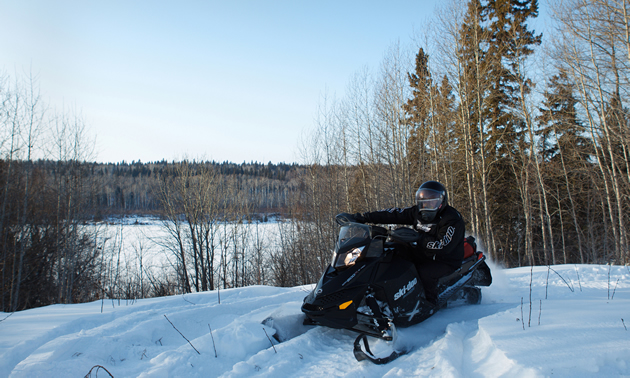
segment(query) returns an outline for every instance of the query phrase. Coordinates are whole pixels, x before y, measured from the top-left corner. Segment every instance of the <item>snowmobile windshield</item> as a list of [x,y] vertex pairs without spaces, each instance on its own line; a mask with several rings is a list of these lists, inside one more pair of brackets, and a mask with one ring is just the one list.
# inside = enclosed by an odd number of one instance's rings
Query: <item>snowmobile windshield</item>
[[365,246],[370,237],[370,227],[364,224],[350,223],[341,227],[339,236],[335,251],[334,251],[331,265],[336,269],[342,269],[354,265],[361,256]]
[[338,240],[338,245],[337,249],[342,249],[347,246],[363,242],[370,237],[370,228],[368,225],[356,223],[351,223],[341,227]]
[[440,191],[433,190],[433,189],[424,188],[419,190],[416,194],[416,199],[419,211],[426,210],[430,211],[438,209],[442,203],[444,198],[444,193]]

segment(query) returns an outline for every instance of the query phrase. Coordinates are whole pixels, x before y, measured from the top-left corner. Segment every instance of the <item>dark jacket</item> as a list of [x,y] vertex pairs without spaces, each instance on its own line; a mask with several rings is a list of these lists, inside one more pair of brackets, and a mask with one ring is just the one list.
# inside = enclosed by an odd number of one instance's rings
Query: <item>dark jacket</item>
[[412,225],[414,229],[419,230],[422,237],[418,247],[421,253],[432,258],[436,261],[442,262],[456,269],[460,267],[463,259],[464,252],[465,223],[459,212],[454,208],[447,205],[443,210],[439,212],[433,224],[423,224],[417,206],[413,206],[402,209],[396,208],[372,212],[363,213],[364,220],[369,223],[388,224],[395,224]]

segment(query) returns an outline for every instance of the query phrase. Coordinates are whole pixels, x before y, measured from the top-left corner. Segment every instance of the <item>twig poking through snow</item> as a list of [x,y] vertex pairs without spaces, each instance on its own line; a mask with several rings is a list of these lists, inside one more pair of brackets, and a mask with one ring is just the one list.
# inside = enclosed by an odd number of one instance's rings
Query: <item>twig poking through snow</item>
[[607,279],[608,285],[608,300],[610,300],[610,272],[612,264],[613,263],[608,264],[609,267],[608,272],[608,281]]
[[[528,327],[531,327],[531,315],[532,309],[532,292],[533,272],[533,265],[531,266],[530,275],[530,281],[529,300],[529,310]],[[547,281],[548,283],[548,279],[547,277]]]
[[104,367],[100,365],[94,365],[90,370],[85,376],[85,378],[87,378],[91,377],[92,372],[96,367],[95,376],[97,376],[99,368],[100,369],[102,369],[109,374],[110,377],[114,378],[112,374]]
[[581,282],[578,269],[577,270],[577,266],[575,266],[575,268],[576,272],[579,285],[580,291],[582,291]]
[[276,350],[274,345],[267,333],[264,327],[263,328],[263,332],[264,330],[265,334],[270,342],[273,348],[275,353],[277,354],[277,350]]
[[[549,280],[550,266],[548,266],[548,272],[546,282],[546,287],[545,298],[547,301],[548,297],[548,284]],[[530,279],[530,293],[531,291],[531,277]],[[532,267],[532,276],[533,274],[533,265]]]
[[523,330],[525,330],[524,324],[523,313],[523,297],[521,297],[521,319]]
[[618,278],[615,285],[612,295],[610,299],[612,300],[614,297],[618,283],[619,282],[619,278]]
[[1,322],[5,320],[10,317],[10,316],[14,314],[14,312],[11,313],[7,316],[1,320],[0,321]]
[[572,292],[574,292],[574,289],[560,274],[549,266],[549,269],[558,275],[571,291]]
[[180,332],[168,318],[164,313],[164,316],[167,320],[180,335],[185,339],[198,354],[200,354],[200,353],[188,339]]
[[190,301],[185,298],[184,294],[182,294],[182,297],[185,301],[194,305],[195,305],[197,304]]
[[216,348],[214,339],[212,334],[212,330],[209,324],[208,323],[209,330],[210,328],[210,333],[213,344],[213,346],[215,354],[215,358],[217,358],[218,357]]

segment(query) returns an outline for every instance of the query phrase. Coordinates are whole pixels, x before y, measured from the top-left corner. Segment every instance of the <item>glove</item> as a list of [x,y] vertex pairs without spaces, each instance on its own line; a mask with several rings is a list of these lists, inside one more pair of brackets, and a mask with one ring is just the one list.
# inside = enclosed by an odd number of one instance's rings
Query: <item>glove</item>
[[348,213],[340,213],[335,216],[335,220],[339,225],[343,225],[349,222],[364,223],[365,223],[366,219],[365,218],[361,213],[357,213],[353,215]]
[[432,227],[431,225],[426,225],[422,224],[418,226],[418,231],[425,233],[429,233],[430,232]]
[[366,217],[361,213],[355,213],[353,216],[354,220],[358,223],[366,223],[367,221]]

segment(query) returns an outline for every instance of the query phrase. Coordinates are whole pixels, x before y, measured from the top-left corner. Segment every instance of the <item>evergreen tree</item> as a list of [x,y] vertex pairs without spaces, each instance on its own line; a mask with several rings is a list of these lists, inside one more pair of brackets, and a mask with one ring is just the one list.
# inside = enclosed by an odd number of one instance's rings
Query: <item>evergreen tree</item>
[[485,59],[489,69],[490,86],[488,96],[488,105],[486,116],[489,120],[491,145],[494,149],[497,158],[507,158],[510,154],[516,155],[518,139],[521,139],[524,127],[522,118],[515,114],[514,110],[521,108],[521,89],[526,95],[531,92],[532,81],[525,77],[521,69],[523,61],[533,53],[533,48],[542,42],[542,34],[537,35],[532,31],[528,30],[527,19],[538,17],[538,7],[537,0],[488,0],[482,7],[482,19],[488,22],[487,28],[489,29]]
[[445,183],[450,192],[454,193],[454,189],[459,187],[465,183],[465,178],[459,178],[455,177],[456,173],[461,171],[466,168],[457,162],[457,153],[464,145],[463,138],[456,126],[456,113],[455,96],[453,92],[453,88],[447,76],[444,75],[439,86],[435,86],[435,124],[437,129],[438,163],[440,163],[437,180]]
[[[590,166],[589,160],[594,152],[592,148],[592,144],[586,137],[586,131],[583,124],[578,117],[576,106],[578,102],[574,93],[574,85],[569,79],[566,72],[562,71],[550,79],[548,89],[543,93],[544,98],[539,109],[540,114],[537,118],[540,153],[544,162],[546,183],[547,187],[556,188],[556,201],[553,205],[553,213],[558,215],[554,220],[554,228],[561,230],[565,263],[571,260],[575,261],[586,262],[585,249],[581,230],[589,223],[588,218],[589,214],[583,210],[589,208],[589,201],[593,196],[583,194],[589,192],[591,187]],[[571,220],[573,227],[564,227],[563,219]],[[577,252],[579,256],[574,258],[570,255]]]
[[574,94],[574,86],[564,71],[550,78],[549,87],[543,94],[544,99],[539,110],[540,114],[537,118],[539,125],[537,135],[541,137],[540,142],[541,152],[544,161],[549,161],[557,157],[561,149],[565,159],[579,161],[585,161],[589,160],[592,144],[585,135],[586,131],[583,124],[579,120],[576,107],[577,100]]
[[428,64],[429,57],[421,47],[416,55],[415,70],[413,73],[408,73],[408,78],[410,86],[412,90],[412,96],[403,107],[406,117],[405,121],[410,128],[410,136],[407,142],[408,159],[413,187],[419,186],[427,174],[427,163],[430,159],[427,149],[427,144],[430,132],[431,100],[430,101],[432,82]]

